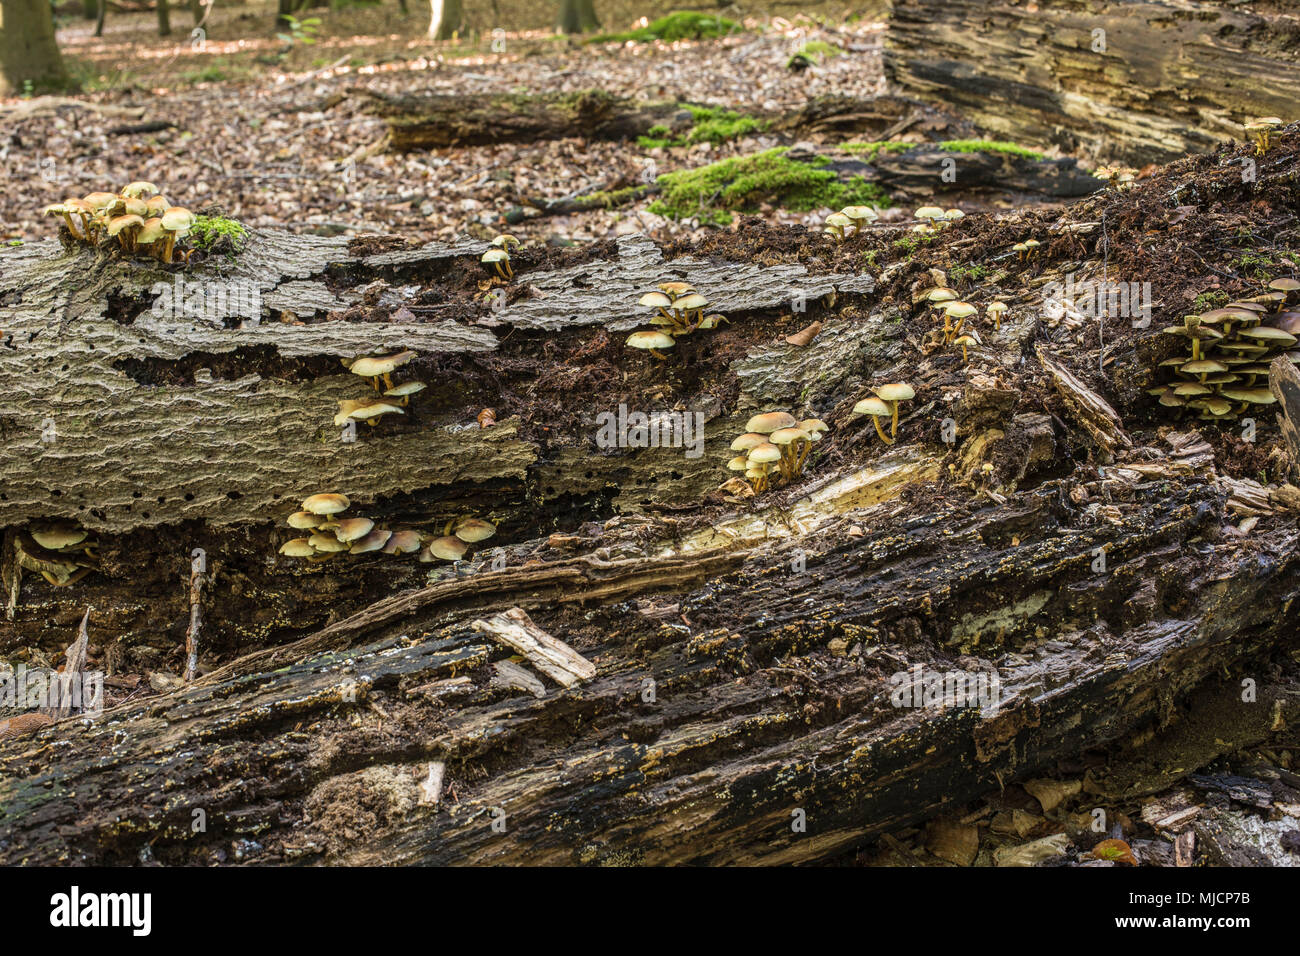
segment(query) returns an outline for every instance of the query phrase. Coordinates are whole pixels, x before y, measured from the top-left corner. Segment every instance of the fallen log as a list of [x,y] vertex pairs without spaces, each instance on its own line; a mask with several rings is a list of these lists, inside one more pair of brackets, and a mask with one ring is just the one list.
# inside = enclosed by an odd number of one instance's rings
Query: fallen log
[[1053,145],[1068,153],[1136,164],[1168,161],[1193,152],[1205,152],[1226,139],[1246,138],[1240,126],[1254,116],[1275,115],[1290,119],[1300,95],[1300,77],[1294,68],[1300,44],[1300,23],[1281,11],[1199,0],[1147,0],[1119,5],[1098,0],[1044,0],[1031,4],[991,0],[895,0],[885,38],[884,61],[888,78],[903,93],[953,109],[993,136],[1027,144]]

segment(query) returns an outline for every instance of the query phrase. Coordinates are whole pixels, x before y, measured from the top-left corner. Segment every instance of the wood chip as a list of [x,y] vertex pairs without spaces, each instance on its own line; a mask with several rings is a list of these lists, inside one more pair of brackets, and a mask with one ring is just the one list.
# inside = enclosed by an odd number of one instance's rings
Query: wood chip
[[561,641],[553,637],[535,625],[521,608],[515,607],[487,620],[475,620],[471,626],[476,630],[489,636],[519,653],[539,670],[566,688],[576,687],[580,682],[594,678],[597,672],[595,665]]

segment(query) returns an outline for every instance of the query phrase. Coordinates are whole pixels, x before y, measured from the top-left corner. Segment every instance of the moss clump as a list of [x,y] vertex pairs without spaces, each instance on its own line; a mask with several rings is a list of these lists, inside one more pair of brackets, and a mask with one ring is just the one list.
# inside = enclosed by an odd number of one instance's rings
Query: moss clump
[[1036,152],[1012,143],[996,141],[978,140],[953,140],[940,143],[939,147],[945,151],[969,153],[978,152],[999,153],[1017,156],[1037,161],[1045,159],[1044,154]]
[[719,144],[734,140],[750,133],[764,130],[770,125],[769,121],[741,114],[731,110],[709,107],[686,106],[694,119],[691,128],[684,136],[674,137],[668,127],[660,125],[650,128],[644,136],[638,137],[638,144],[645,148],[691,145],[702,142]]
[[750,156],[729,158],[698,169],[664,174],[657,181],[662,196],[648,207],[653,213],[675,219],[698,218],[702,221],[721,225],[731,222],[733,212],[755,212],[763,202],[770,202],[794,211],[808,211],[824,207],[835,208],[850,205],[888,206],[890,200],[879,186],[857,175],[843,183],[832,170],[820,169],[828,162],[823,156],[811,163],[786,158],[787,148],[779,147]]
[[918,144],[896,141],[873,141],[871,142],[851,142],[840,145],[839,149],[854,155],[862,155],[868,163],[880,152],[893,153],[901,153],[917,146]]
[[905,258],[911,256],[919,246],[931,244],[936,238],[935,234],[912,233],[892,242],[893,247],[901,252]]
[[647,27],[621,33],[603,34],[591,38],[590,43],[629,42],[652,42],[657,40],[671,42],[686,39],[690,40],[709,39],[735,34],[744,30],[740,24],[727,18],[696,12],[683,11],[668,15],[653,21]]
[[1191,312],[1198,314],[1225,306],[1230,300],[1228,295],[1221,291],[1212,291],[1199,294],[1192,303]]
[[842,49],[830,43],[818,40],[805,42],[787,61],[787,68],[803,67],[819,64],[824,58],[841,55],[845,52]]
[[986,266],[978,263],[969,265],[958,265],[951,268],[948,277],[953,283],[974,282],[984,279],[990,274],[990,269]]
[[248,234],[246,227],[237,221],[229,218],[201,216],[196,217],[188,237],[190,244],[196,249],[210,251],[221,245],[226,250],[237,253],[242,249]]

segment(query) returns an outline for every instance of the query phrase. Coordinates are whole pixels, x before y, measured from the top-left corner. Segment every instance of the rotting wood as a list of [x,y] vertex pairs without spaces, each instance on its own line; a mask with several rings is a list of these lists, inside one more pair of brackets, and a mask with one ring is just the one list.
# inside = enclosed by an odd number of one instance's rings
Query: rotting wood
[[572,648],[538,627],[521,608],[514,607],[489,619],[472,621],[471,626],[474,630],[508,646],[524,657],[538,669],[565,688],[572,688],[595,677],[597,670],[595,666]]

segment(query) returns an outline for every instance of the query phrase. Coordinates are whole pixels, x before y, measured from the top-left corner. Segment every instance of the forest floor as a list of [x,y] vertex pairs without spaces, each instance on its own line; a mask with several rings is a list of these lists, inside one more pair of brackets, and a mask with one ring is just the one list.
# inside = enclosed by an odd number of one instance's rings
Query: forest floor
[[[30,240],[56,235],[56,222],[36,215],[42,205],[132,178],[165,183],[170,198],[197,209],[211,202],[250,226],[322,235],[396,234],[411,242],[498,234],[521,195],[551,199],[638,182],[650,162],[660,174],[766,149],[778,141],[763,134],[681,148],[569,139],[398,155],[372,151],[386,129],[352,90],[457,92],[567,91],[597,88],[629,97],[691,100],[743,110],[796,108],[816,94],[867,96],[883,92],[879,24],[753,21],[742,35],[704,42],[584,45],[535,32],[507,34],[505,52],[493,52],[485,33],[462,46],[430,45],[392,8],[358,10],[355,34],[345,18],[327,17],[330,33],[315,44],[286,44],[269,36],[266,13],[217,11],[204,50],[192,49],[185,29],[170,43],[151,36],[148,14],[114,16],[102,41],[77,22],[60,35],[65,51],[89,66],[100,88],[81,97],[83,104],[30,111],[40,100],[0,102],[0,175],[30,187],[0,194],[0,238]],[[1207,304],[1258,295],[1267,279],[1300,270],[1294,210],[1281,193],[1249,194],[1236,183],[1231,151],[1150,170],[1128,192],[1107,191],[1075,204],[1066,217],[1076,224],[1106,224],[1104,235],[1053,229],[1060,203],[967,218],[933,239],[901,244],[895,226],[908,214],[895,209],[878,226],[837,245],[820,232],[824,209],[798,213],[771,207],[720,230],[654,215],[643,202],[623,209],[526,219],[509,226],[526,244],[518,269],[564,268],[608,247],[551,248],[645,232],[666,243],[666,257],[688,254],[765,264],[800,263],[814,273],[877,273],[870,309],[889,313],[910,356],[918,407],[951,401],[970,380],[955,353],[925,349],[934,321],[917,299],[939,269],[955,289],[982,305],[1002,297],[1023,317],[1038,300],[1046,262],[1104,262],[1118,276],[1140,275],[1152,285],[1158,329]],[[603,408],[646,393],[663,377],[649,363],[627,374],[622,347],[597,326],[566,334],[576,360],[562,377],[534,379],[540,367],[520,346],[472,366],[437,368],[466,384],[462,417],[473,418],[478,375],[484,390],[518,394],[518,407],[497,410],[524,420],[526,440],[574,431],[562,399],[579,390]],[[1071,783],[1134,754],[1132,740],[1126,752],[1086,754],[1059,771],[1067,789],[1017,785],[926,827],[902,833],[855,857],[854,863],[952,863],[974,828],[986,864],[997,846],[1047,838],[1087,816],[1087,791]],[[1041,330],[1041,338],[1072,350],[1081,379],[1125,412],[1124,424],[1139,448],[1165,447],[1180,426],[1144,391],[1174,344],[1122,322],[1110,328],[1066,322]],[[1193,807],[1251,833],[1273,857],[1294,828],[1265,833],[1229,814],[1261,793],[1232,783],[1239,773],[1260,772],[1271,797],[1295,806],[1300,794],[1291,765],[1294,734],[1275,751],[1252,749],[1225,759],[1193,786],[1181,781],[1123,817],[1120,829],[1150,865],[1174,862],[1156,824]],[[755,347],[778,342],[803,324],[789,314],[746,315],[707,341],[682,348],[689,372],[668,380],[664,402],[699,403],[702,388],[739,389],[728,365]],[[1017,393],[1017,411],[1067,419],[1071,414],[1040,369],[1025,366],[1038,332],[1013,329],[995,340],[1022,359],[990,362],[987,393]],[[1266,483],[1284,478],[1276,432],[1248,443],[1226,428],[1204,428],[1214,475]],[[904,497],[910,512],[1023,479],[1024,449],[1003,446],[982,486],[961,474]],[[822,469],[864,463],[882,451],[866,429],[848,429],[852,398],[822,411],[837,427],[818,454]],[[463,275],[408,292],[460,302],[471,323],[480,277]],[[810,40],[832,43],[844,51],[796,74],[785,67],[792,52]],[[153,692],[143,667],[118,675],[124,699]],[[1225,839],[1215,862],[1260,862],[1242,849],[1245,837]],[[1269,162],[1300,163],[1300,135],[1281,140]],[[1031,236],[1043,240],[1038,262],[1007,255],[1010,245]],[[1167,197],[1193,177],[1206,191],[1180,207]],[[731,507],[719,492],[693,520],[707,523]],[[1000,200],[957,194],[953,203],[996,213]],[[1240,525],[1241,535],[1293,518],[1266,515]],[[1105,520],[1113,492],[1128,508],[1135,492],[1109,488],[1096,520]],[[153,132],[115,134],[112,126],[169,123]],[[1117,369],[1114,356],[1135,349],[1140,367]],[[1081,475],[1104,478],[1080,459]],[[1153,767],[1172,757],[1149,754]],[[359,39],[364,25],[380,35]]]

